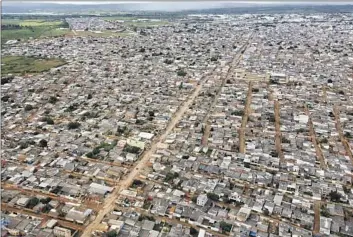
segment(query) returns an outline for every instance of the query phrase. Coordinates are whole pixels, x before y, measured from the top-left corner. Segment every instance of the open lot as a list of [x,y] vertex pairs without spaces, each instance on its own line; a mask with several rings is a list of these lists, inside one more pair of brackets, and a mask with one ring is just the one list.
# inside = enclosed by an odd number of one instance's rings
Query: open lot
[[1,69],[3,75],[10,74],[15,74],[36,73],[40,73],[48,70],[52,68],[64,65],[66,63],[64,60],[58,59],[48,59],[31,57],[13,56],[6,56],[2,58],[2,62]]

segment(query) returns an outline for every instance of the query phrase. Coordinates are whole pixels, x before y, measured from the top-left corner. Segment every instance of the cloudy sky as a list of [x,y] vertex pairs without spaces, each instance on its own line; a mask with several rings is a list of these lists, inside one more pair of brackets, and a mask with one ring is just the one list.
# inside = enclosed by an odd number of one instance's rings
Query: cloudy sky
[[[286,5],[295,4],[306,5],[341,4],[353,4],[352,2],[343,1],[335,0],[337,1],[327,0],[328,1],[322,0],[299,1],[283,0],[261,1],[257,0],[241,1],[219,1],[215,0],[207,1],[186,1],[188,0],[180,1],[152,1],[146,0],[128,1],[124,0],[120,1],[113,1],[109,0],[103,1],[47,1],[23,1],[3,0],[2,3],[3,7],[6,6],[20,7],[25,8],[25,7],[30,8],[35,6],[33,5],[40,5],[34,7],[39,8],[44,7],[45,3],[52,3],[59,4],[63,6],[72,5],[87,5],[85,6],[93,5],[116,4],[122,4],[124,3],[129,5],[130,9],[137,10],[147,10],[168,11],[191,10],[206,9],[230,7],[244,7]],[[17,11],[13,9],[9,10],[3,8],[3,12],[10,12]]]
[[313,0],[309,1],[277,0],[268,1],[266,0],[260,1],[256,0],[240,1],[216,1],[218,0],[210,1],[162,1],[151,1],[147,0],[133,1],[111,1],[107,0],[99,1],[23,1],[3,0],[3,2],[10,3],[47,3],[66,4],[85,5],[108,4],[130,3],[134,3],[141,4],[141,3],[148,4],[152,4],[156,3],[161,4],[181,4],[185,5],[192,4],[198,4],[198,5],[206,3],[209,4],[221,4],[228,3],[251,4],[306,4],[347,4],[352,3],[351,1],[339,0],[334,1],[330,0]]

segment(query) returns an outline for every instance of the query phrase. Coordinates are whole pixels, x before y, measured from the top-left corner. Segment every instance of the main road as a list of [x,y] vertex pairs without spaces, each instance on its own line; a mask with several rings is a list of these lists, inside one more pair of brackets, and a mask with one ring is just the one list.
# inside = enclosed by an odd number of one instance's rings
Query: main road
[[165,140],[168,135],[178,123],[181,119],[184,114],[188,109],[200,92],[202,87],[202,83],[199,83],[193,92],[177,111],[174,115],[167,127],[157,140],[152,143],[150,148],[143,155],[141,159],[137,164],[127,176],[127,177],[120,182],[115,188],[112,194],[105,200],[104,205],[93,222],[87,226],[82,235],[82,237],[89,237],[94,230],[99,229],[100,223],[103,219],[105,215],[109,213],[114,207],[116,198],[120,195],[121,191],[128,188],[136,177],[138,177],[139,173],[148,163],[152,154],[155,152],[159,144]]
[[[131,184],[135,178],[139,176],[140,170],[147,166],[151,156],[156,150],[159,144],[163,142],[168,135],[174,128],[179,122],[184,114],[189,108],[190,105],[192,104],[199,94],[206,79],[202,78],[197,86],[193,92],[187,99],[179,108],[172,118],[167,127],[157,139],[153,142],[148,150],[143,154],[142,158],[138,161],[136,165],[132,170],[126,177],[125,179],[121,180],[112,193],[106,199],[102,208],[98,213],[94,221],[89,224],[85,229],[81,236],[84,237],[90,237],[93,231],[100,229],[101,225],[101,221],[103,220],[104,216],[114,209],[115,205],[115,201],[122,191],[128,188]],[[249,38],[244,45],[244,47],[248,45],[250,37]],[[242,55],[245,49],[238,54]],[[204,76],[208,77],[210,73],[207,75]],[[237,59],[239,57],[234,57]],[[214,72],[214,69],[211,73]]]

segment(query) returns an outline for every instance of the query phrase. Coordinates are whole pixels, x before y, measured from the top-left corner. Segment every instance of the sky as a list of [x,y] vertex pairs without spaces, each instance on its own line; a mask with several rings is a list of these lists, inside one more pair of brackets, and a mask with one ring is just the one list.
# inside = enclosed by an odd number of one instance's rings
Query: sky
[[333,5],[340,4],[346,4],[353,3],[350,1],[343,1],[335,0],[337,1],[327,0],[296,1],[288,0],[284,0],[266,1],[268,0],[260,1],[253,0],[245,1],[216,1],[218,0],[202,2],[204,1],[148,1],[150,0],[142,1],[86,1],[13,1],[5,0],[2,2],[13,3],[17,2],[19,3],[23,2],[24,3],[45,3],[66,4],[85,5],[108,4],[131,3],[137,3],[141,4],[142,3],[146,4],[151,3],[160,3],[164,4],[175,3],[186,5],[191,4],[200,4],[201,2],[211,4],[233,3],[248,4],[304,4],[335,4]]
[[[65,6],[73,4],[76,5],[87,5],[85,6],[94,5],[117,4],[124,3],[128,5],[130,10],[145,10],[168,11],[193,10],[208,9],[218,8],[239,7],[245,7],[285,5],[295,4],[300,5],[320,5],[327,4],[331,5],[346,4],[352,4],[352,2],[343,1],[335,0],[337,1],[327,0],[328,1],[322,0],[301,1],[281,0],[266,0],[262,1],[258,0],[240,1],[219,1],[215,0],[207,1],[191,1],[193,0],[187,1],[188,0],[180,1],[157,1],[144,0],[128,1],[124,0],[120,1],[114,1],[109,0],[103,1],[47,1],[24,1],[2,0],[2,6],[23,7],[27,5],[29,10],[31,2],[33,4],[32,6],[41,4],[46,3],[52,3],[59,4]],[[12,10],[7,10],[8,12],[12,12],[17,10],[10,9]],[[36,8],[40,8],[40,6],[35,6]]]

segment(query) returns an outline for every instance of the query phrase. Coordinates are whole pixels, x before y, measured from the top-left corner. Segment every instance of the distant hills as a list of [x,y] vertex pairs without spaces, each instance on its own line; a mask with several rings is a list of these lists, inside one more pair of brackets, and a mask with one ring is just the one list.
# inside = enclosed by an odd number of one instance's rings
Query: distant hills
[[287,4],[283,5],[273,4],[261,4],[222,2],[221,3],[213,2],[177,2],[132,3],[93,4],[60,4],[48,3],[8,2],[2,2],[2,14],[17,13],[63,13],[67,14],[82,13],[105,13],[128,12],[145,12],[170,12],[197,13],[220,14],[254,13],[287,13],[291,12],[296,13],[317,12],[326,13],[336,13],[353,12],[353,4],[349,5],[325,5],[309,4],[301,5]]

